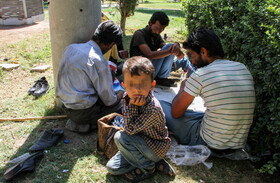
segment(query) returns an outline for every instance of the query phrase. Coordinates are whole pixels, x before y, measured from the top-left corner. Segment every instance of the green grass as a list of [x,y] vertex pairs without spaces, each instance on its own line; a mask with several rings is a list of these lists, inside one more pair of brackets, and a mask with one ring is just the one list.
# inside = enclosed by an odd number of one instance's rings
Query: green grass
[[[169,17],[170,21],[169,26],[167,26],[165,30],[161,33],[161,35],[166,34],[172,39],[168,40],[166,41],[168,42],[181,42],[185,40],[186,38],[186,32],[184,18],[184,14],[180,9],[168,10],[161,9],[161,11],[164,11]],[[138,8],[140,9],[136,9],[133,16],[127,18],[126,29],[126,36],[129,37],[124,39],[124,46],[127,50],[129,48],[130,40],[134,32],[138,29],[143,28],[147,25],[150,18],[155,11],[159,11],[160,10],[150,9],[146,9]],[[108,18],[119,24],[120,24],[120,17],[121,19],[119,12],[116,8],[105,8],[101,10],[104,12]],[[125,43],[127,39],[129,42]]]
[[[0,175],[9,166],[8,161],[21,155],[28,152],[29,147],[33,145],[39,138],[45,129],[56,128],[60,128],[65,130],[65,134],[58,144],[47,151],[44,157],[36,167],[36,172],[24,174],[13,181],[21,183],[39,182],[37,183],[68,182],[126,182],[122,177],[109,175],[105,167],[107,160],[104,156],[98,154],[96,149],[97,131],[84,135],[68,132],[64,127],[67,120],[32,120],[34,121],[16,122],[10,121],[0,122]],[[63,114],[60,109],[56,107],[55,102],[54,84],[52,68],[43,73],[29,73],[33,65],[46,64],[51,65],[51,51],[50,38],[48,33],[39,33],[30,38],[21,40],[12,44],[0,44],[0,58],[9,58],[5,63],[12,63],[18,62],[22,65],[20,68],[12,71],[0,71],[0,118],[22,118],[32,116],[37,116],[58,115]],[[213,162],[213,167],[209,170],[202,164],[197,165],[192,167],[188,166],[176,166],[173,164],[177,174],[175,180],[165,175],[157,174],[154,178],[144,181],[144,183],[157,182],[161,183],[174,182],[188,182],[195,183],[203,181],[208,182],[225,182],[229,183],[244,182],[265,182],[263,179],[248,161],[233,161],[222,159],[209,158],[207,162]],[[141,10],[136,11],[134,16],[128,18],[127,25],[127,36],[124,37],[124,47],[128,50],[131,37],[134,31],[145,26],[154,10]],[[168,12],[172,21],[164,32],[171,36],[174,41],[181,41],[184,36],[180,34],[182,27],[183,18],[177,10]],[[36,98],[27,94],[28,89],[35,83],[33,82],[43,76],[46,76],[52,89],[44,96]],[[113,21],[118,22],[119,15],[117,11],[111,11],[110,15],[106,8],[104,11]],[[70,140],[68,145],[63,142],[64,139]],[[0,182],[5,182],[1,175]],[[1,59],[0,63],[4,63]]]
[[47,8],[44,10],[45,19],[49,19],[49,12]]
[[[141,3],[136,7],[139,8],[152,8],[161,10],[162,9],[181,9],[182,7],[181,8],[181,3],[177,2],[175,3],[172,1],[150,1],[142,3]],[[166,3],[167,2],[169,3]]]
[[0,53],[1,58],[6,58],[8,59],[7,63],[17,63],[17,62],[21,64],[24,70],[32,68],[34,65],[45,64],[49,64],[51,59],[51,45],[49,39],[49,35],[46,33],[42,34],[39,34],[36,36],[23,41],[20,41],[12,44],[6,45],[8,44],[4,44],[3,47],[5,47],[5,51]]

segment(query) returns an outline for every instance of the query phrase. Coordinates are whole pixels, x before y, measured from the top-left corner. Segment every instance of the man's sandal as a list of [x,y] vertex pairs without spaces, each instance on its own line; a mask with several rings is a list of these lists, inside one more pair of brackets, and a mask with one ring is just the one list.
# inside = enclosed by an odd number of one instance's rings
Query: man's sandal
[[176,175],[174,170],[172,166],[164,159],[161,159],[160,161],[156,163],[156,167],[157,171],[161,172],[170,176],[173,177]]
[[150,178],[154,176],[156,172],[154,168],[153,170],[148,170],[137,168],[128,173],[124,174],[124,178],[129,181],[132,182],[137,182]]

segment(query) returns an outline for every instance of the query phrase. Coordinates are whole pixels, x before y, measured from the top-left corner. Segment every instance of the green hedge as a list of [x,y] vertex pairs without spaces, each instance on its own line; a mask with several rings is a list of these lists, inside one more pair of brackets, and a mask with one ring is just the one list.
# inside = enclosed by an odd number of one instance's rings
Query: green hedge
[[271,152],[271,158],[262,167],[259,171],[273,174],[280,166],[280,82],[280,4],[279,0],[222,0],[182,0],[182,4],[186,15],[186,23],[187,31],[191,32],[200,26],[206,26],[214,29],[221,39],[226,56],[229,59],[244,63],[252,74],[255,82],[256,95],[257,101],[254,118],[254,122],[251,128],[247,143],[252,147],[252,154],[260,156],[267,151]]

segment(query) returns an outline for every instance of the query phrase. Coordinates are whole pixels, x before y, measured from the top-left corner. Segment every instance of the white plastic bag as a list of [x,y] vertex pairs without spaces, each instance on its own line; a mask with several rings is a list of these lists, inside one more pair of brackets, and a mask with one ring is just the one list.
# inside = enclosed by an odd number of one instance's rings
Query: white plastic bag
[[209,169],[213,166],[213,163],[208,163],[204,161],[210,156],[211,152],[209,148],[203,145],[198,145],[192,146],[184,145],[172,144],[170,148],[170,149],[166,155],[167,157],[171,159],[171,161],[177,165],[182,165],[193,166],[197,164],[202,163]]

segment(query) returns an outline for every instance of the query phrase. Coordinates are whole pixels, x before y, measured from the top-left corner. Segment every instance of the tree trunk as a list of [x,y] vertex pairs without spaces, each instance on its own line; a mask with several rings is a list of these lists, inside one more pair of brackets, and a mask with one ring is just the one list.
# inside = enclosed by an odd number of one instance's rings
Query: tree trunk
[[121,15],[121,23],[120,21],[121,28],[123,32],[124,37],[126,34],[125,33],[125,29],[126,19],[127,17],[123,15]]

